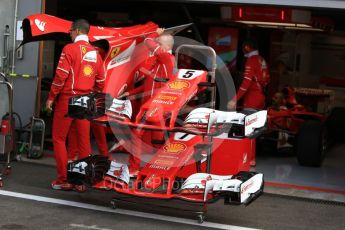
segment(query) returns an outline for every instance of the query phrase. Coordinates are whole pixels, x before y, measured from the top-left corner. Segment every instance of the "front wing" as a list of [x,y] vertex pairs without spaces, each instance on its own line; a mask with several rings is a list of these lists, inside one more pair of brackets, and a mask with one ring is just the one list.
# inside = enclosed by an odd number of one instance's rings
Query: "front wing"
[[[152,194],[147,194],[147,197],[155,198],[170,199],[174,198],[196,202],[209,203],[224,197],[225,204],[248,204],[263,192],[263,174],[254,172],[240,172],[234,175],[221,176],[205,173],[199,173],[193,174],[186,179],[179,190],[171,194],[165,196],[161,194],[157,197],[152,191]],[[128,169],[127,165],[108,160],[105,156],[94,155],[68,164],[68,181],[73,184],[86,184],[99,189],[112,190],[119,192],[129,188],[130,181]],[[141,195],[146,196],[143,192]]]

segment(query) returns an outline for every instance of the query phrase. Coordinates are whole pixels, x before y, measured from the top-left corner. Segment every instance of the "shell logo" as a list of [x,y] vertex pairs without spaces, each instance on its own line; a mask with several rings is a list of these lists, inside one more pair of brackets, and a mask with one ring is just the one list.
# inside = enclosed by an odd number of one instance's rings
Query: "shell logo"
[[169,89],[178,90],[183,90],[190,87],[190,83],[186,81],[174,81],[170,83],[169,82],[168,87]]
[[174,153],[176,154],[182,152],[186,149],[186,145],[181,143],[169,143],[167,144],[163,147],[164,151],[170,153]]
[[91,76],[92,72],[93,74],[93,69],[90,65],[86,65],[85,67],[84,65],[83,72],[84,76],[88,77]]
[[120,51],[120,47],[116,47],[112,49],[114,50],[111,51],[111,55],[110,56],[112,60],[115,56],[117,56]]

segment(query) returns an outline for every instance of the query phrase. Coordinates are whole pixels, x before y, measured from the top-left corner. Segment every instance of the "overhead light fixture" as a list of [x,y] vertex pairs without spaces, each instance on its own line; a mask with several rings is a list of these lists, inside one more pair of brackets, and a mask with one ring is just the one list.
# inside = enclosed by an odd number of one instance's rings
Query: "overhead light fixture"
[[318,19],[316,24],[315,20],[312,16],[310,11],[304,10],[299,10],[287,8],[262,7],[256,6],[222,6],[221,9],[221,13],[222,19],[228,21],[232,21],[249,25],[267,28],[293,29],[296,30],[321,31],[327,30],[334,26],[327,21],[327,25],[325,25],[325,20],[319,21]]
[[259,25],[255,25],[262,28],[282,29],[293,30],[313,31],[320,32],[324,31],[323,29],[310,27],[305,27],[289,26],[283,26],[275,25],[271,25],[257,24]]
[[324,31],[323,29],[319,28],[315,28],[310,25],[297,23],[283,23],[271,22],[253,21],[237,21],[237,22],[260,27],[264,28],[281,29],[295,30],[314,31],[320,31],[318,32]]
[[320,32],[325,31],[323,29],[310,27],[310,28],[293,27],[285,27],[285,29],[293,30],[297,30],[312,31],[318,31]]
[[262,26],[268,25],[267,26],[285,27],[295,27],[304,28],[308,28],[312,27],[311,25],[296,23],[289,23],[273,22],[255,21],[245,21],[239,20],[235,22],[237,22],[246,24]]

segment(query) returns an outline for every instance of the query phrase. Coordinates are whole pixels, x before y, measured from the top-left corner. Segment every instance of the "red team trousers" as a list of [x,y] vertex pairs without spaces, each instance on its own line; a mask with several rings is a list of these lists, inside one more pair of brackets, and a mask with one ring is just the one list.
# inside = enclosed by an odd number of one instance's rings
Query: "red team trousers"
[[[95,138],[99,154],[104,155],[102,156],[107,156],[109,155],[107,142],[106,138],[105,129],[104,127],[93,123],[91,123],[91,132]],[[76,127],[73,124],[68,135],[68,145],[67,149],[68,155],[68,160],[80,159],[81,158],[79,152],[77,136],[78,136]]]
[[66,141],[71,125],[75,126],[77,134],[76,134],[79,150],[79,154],[80,158],[88,156],[91,152],[91,148],[89,138],[90,122],[85,119],[80,120],[67,117],[66,115],[68,111],[68,105],[69,95],[65,95],[61,94],[57,99],[55,109],[53,122],[52,133],[56,163],[58,174],[58,180],[62,181],[66,181],[67,177],[67,156]]

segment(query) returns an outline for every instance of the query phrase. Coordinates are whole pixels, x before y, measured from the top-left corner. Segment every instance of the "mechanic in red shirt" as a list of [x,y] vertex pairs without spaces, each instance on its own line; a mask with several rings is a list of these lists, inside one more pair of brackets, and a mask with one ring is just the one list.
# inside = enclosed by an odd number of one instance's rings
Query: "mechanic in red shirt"
[[175,59],[174,55],[172,55],[172,49],[174,44],[174,40],[173,36],[169,34],[165,34],[163,28],[157,28],[156,32],[152,33],[146,38],[144,42],[150,52],[149,57],[139,66],[138,70],[135,74],[137,79],[141,79],[144,78],[144,84],[127,92],[120,96],[121,97],[132,95],[137,95],[142,94],[142,103],[146,102],[149,98],[153,95],[154,91],[162,87],[162,83],[154,81],[157,79],[168,79],[172,76],[174,67]]
[[243,101],[243,108],[263,109],[265,105],[265,99],[264,90],[265,86],[269,83],[270,79],[268,67],[266,62],[263,57],[259,55],[257,48],[256,42],[253,40],[245,40],[243,44],[243,51],[247,59],[245,63],[245,68],[244,73],[243,80],[237,92],[236,97],[229,101],[228,106],[228,110],[233,110],[236,105],[236,99],[238,102],[241,98]]
[[[270,79],[269,72],[266,61],[260,56],[258,51],[256,41],[248,39],[244,41],[242,46],[244,54],[247,59],[245,63],[245,68],[244,73],[243,80],[238,90],[236,95],[233,99],[228,102],[228,109],[231,110],[235,109],[236,105],[236,99],[238,102],[241,98],[243,102],[243,108],[263,109],[265,105],[265,97],[264,90],[265,86],[269,83]],[[256,160],[255,158],[256,152],[253,148],[251,156],[249,156],[251,166],[256,166]],[[253,146],[255,146],[255,138],[253,141]]]
[[272,105],[267,109],[272,110],[278,111],[282,110],[286,110],[287,109],[286,105],[286,101],[283,93],[281,92],[276,92],[272,98]]
[[[158,28],[155,33],[150,34],[144,41],[149,50],[154,58],[150,57],[147,62],[145,62],[141,69],[141,73],[142,72],[146,71],[145,76],[145,82],[142,90],[144,95],[143,98],[143,102],[153,95],[155,90],[159,89],[165,83],[156,82],[155,79],[170,79],[173,74],[175,59],[174,55],[172,53],[172,49],[174,44],[174,40],[173,36],[169,34],[165,34],[163,28]],[[129,162],[130,167],[129,168],[131,176],[136,175],[140,168],[140,164],[141,150],[140,146],[136,146],[137,151],[133,151],[136,153],[130,155]],[[158,139],[162,138],[162,132],[152,132],[152,139]],[[143,136],[144,132],[140,131],[137,134],[139,138]],[[133,92],[129,93],[132,94]]]
[[[91,121],[91,125],[90,130],[94,137],[95,138],[98,151],[98,153],[104,156],[109,157],[109,153],[107,141],[106,136],[106,128]],[[68,160],[77,160],[79,157],[79,152],[77,136],[77,131],[76,127],[72,123],[68,136],[68,141],[67,139],[68,144],[67,148]],[[96,50],[100,55],[103,62],[106,55],[105,49],[95,46],[94,47]]]
[[77,95],[89,94],[93,90],[98,91],[102,91],[104,84],[104,71],[101,58],[94,48],[89,44],[87,35],[90,27],[87,21],[83,19],[78,19],[71,24],[70,35],[73,43],[67,45],[63,48],[46,104],[47,110],[52,110],[53,103],[55,103],[55,108],[53,120],[52,133],[58,178],[51,183],[53,189],[72,190],[73,186],[67,182],[67,162],[66,139],[72,123],[76,126],[79,151],[80,157],[86,157],[91,153],[90,138],[90,125],[89,121],[85,119],[81,120],[66,117],[68,110],[68,103],[69,97]]
[[283,93],[285,97],[287,109],[288,108],[292,110],[299,111],[304,111],[306,110],[304,106],[298,103],[296,99],[295,90],[294,88],[290,86],[287,86],[282,89],[282,93]]

